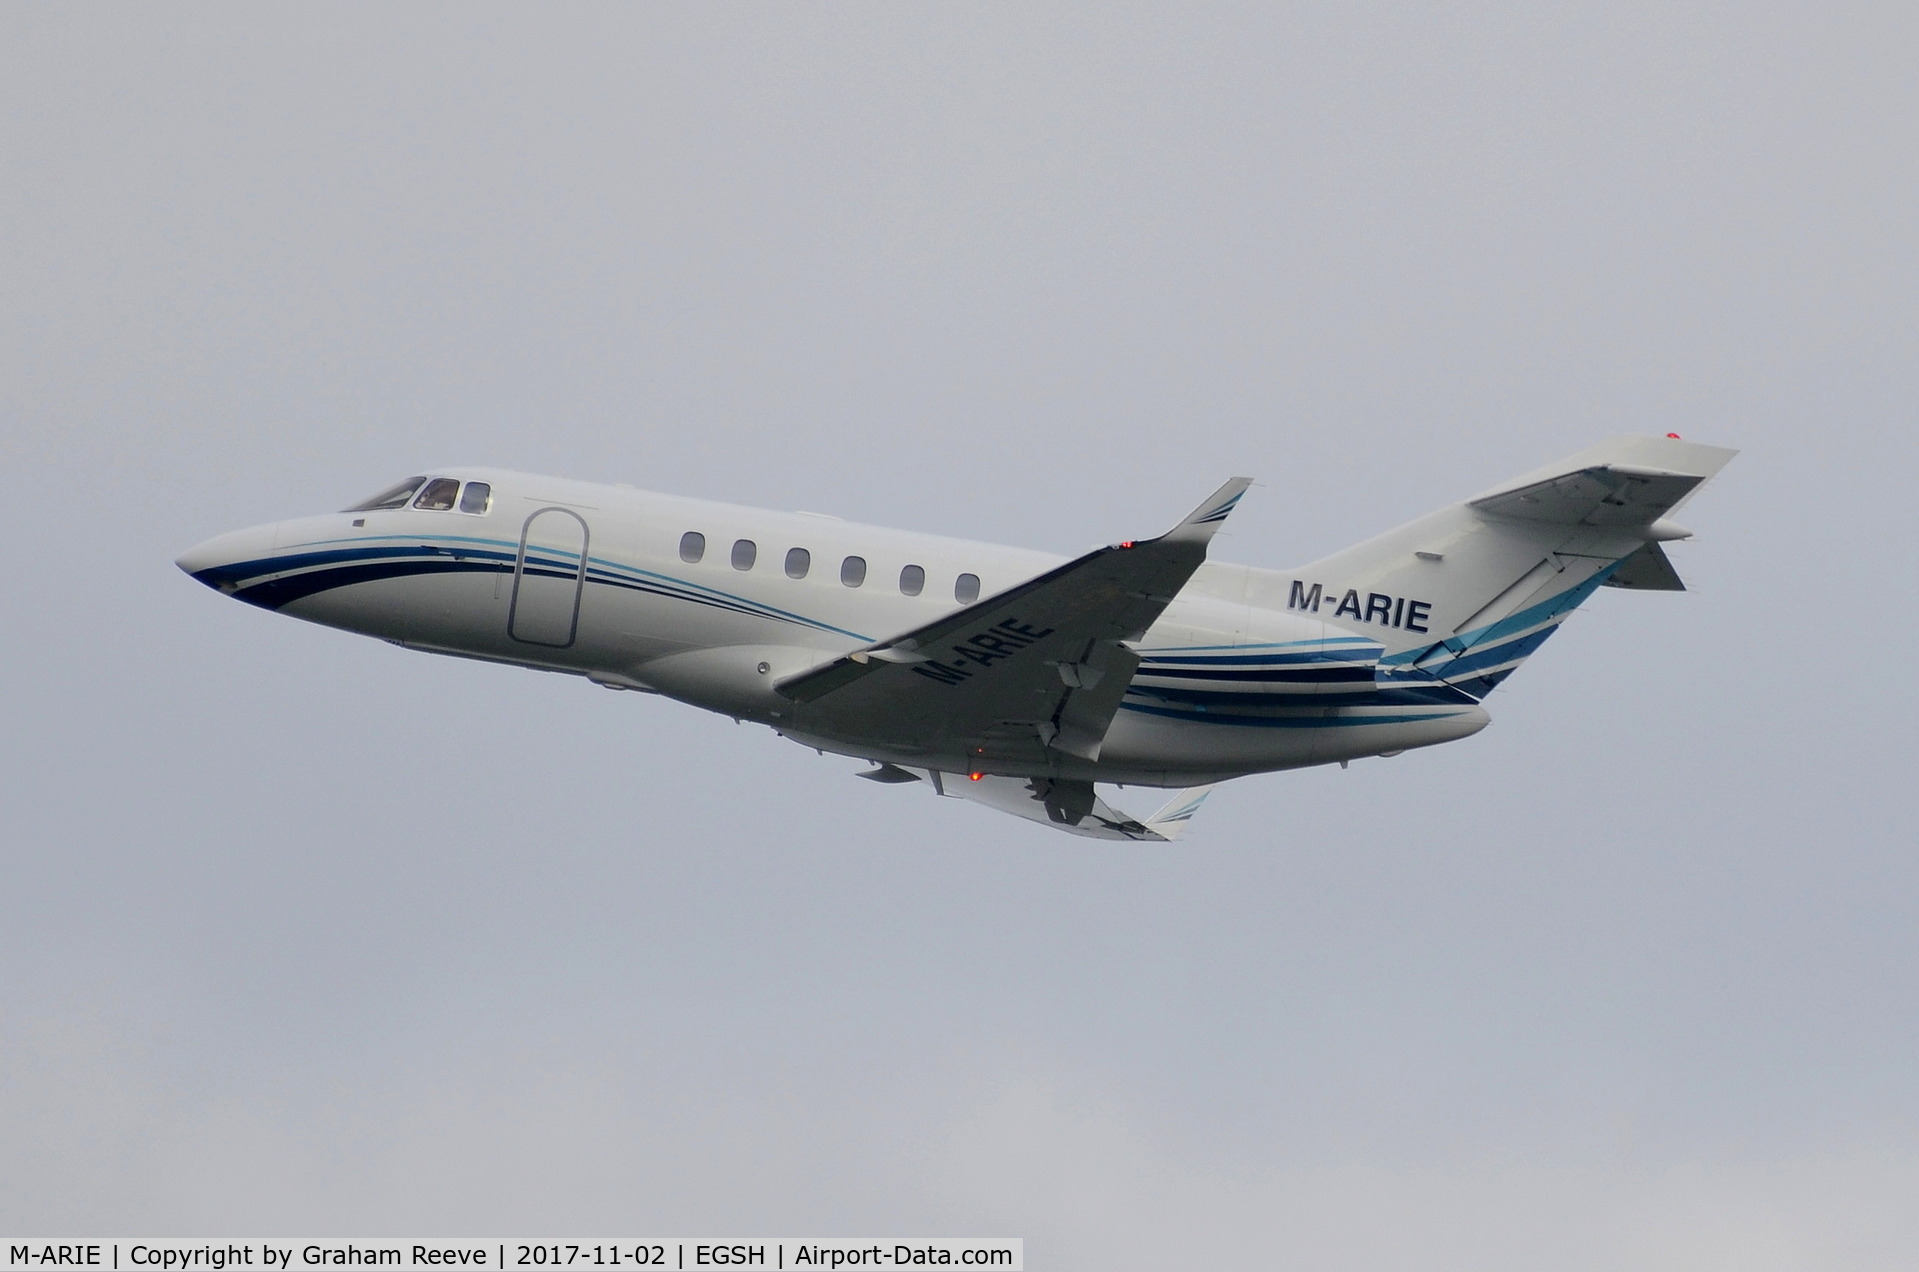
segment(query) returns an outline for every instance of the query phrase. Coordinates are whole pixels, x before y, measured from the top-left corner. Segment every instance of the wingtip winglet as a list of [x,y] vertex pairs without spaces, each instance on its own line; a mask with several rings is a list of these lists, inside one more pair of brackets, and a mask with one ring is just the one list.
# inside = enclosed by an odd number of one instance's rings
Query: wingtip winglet
[[1200,807],[1216,787],[1216,783],[1203,786],[1180,790],[1143,824],[1163,840],[1174,841],[1182,836]]

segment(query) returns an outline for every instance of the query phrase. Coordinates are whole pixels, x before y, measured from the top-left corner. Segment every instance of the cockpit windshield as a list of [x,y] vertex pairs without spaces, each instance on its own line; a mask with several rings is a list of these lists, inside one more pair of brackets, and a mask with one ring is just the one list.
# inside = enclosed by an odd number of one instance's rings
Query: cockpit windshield
[[359,512],[403,508],[428,478],[424,475],[409,477],[405,482],[398,484],[369,499],[343,510],[347,512]]
[[491,504],[491,484],[480,481],[463,481],[457,478],[421,476],[414,477],[344,511],[353,513],[406,508],[410,502],[414,509],[429,511],[449,511],[457,508],[460,513],[483,515],[489,512]]

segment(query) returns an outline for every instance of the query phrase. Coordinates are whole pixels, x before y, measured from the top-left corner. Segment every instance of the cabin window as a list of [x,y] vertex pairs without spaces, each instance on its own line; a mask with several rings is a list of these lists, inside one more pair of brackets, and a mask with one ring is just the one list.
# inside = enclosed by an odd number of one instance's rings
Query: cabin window
[[452,509],[455,503],[459,486],[457,479],[437,478],[429,481],[414,502],[414,507],[421,510],[442,511]]
[[413,477],[343,511],[354,512],[395,509],[404,507],[427,478],[423,475]]
[[926,576],[924,568],[915,564],[909,564],[902,569],[899,581],[900,591],[907,596],[919,596],[923,590]]
[[807,549],[796,547],[789,550],[785,557],[784,568],[787,577],[795,579],[804,579],[810,570],[810,553]]
[[970,573],[962,573],[957,578],[954,591],[955,599],[961,604],[971,604],[978,599],[981,588],[981,581],[978,575]]
[[484,514],[489,510],[491,489],[489,483],[481,482],[467,482],[461,496],[459,506],[461,512],[471,514]]
[[841,582],[850,589],[862,586],[866,576],[867,564],[864,558],[859,556],[847,556],[842,563],[840,573]]
[[756,562],[757,550],[755,542],[748,539],[741,539],[736,541],[732,548],[731,561],[733,568],[740,571],[750,571]]
[[679,545],[679,553],[681,560],[687,563],[699,563],[703,558],[706,545],[705,537],[702,533],[689,531],[682,536]]

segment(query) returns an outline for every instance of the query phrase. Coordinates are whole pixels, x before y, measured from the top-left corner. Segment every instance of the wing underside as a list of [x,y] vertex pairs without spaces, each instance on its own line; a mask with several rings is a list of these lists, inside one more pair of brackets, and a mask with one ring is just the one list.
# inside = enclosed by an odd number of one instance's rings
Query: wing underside
[[982,776],[976,779],[929,772],[928,776],[942,793],[963,798],[1029,820],[1084,837],[1142,842],[1169,842],[1179,838],[1212,786],[1179,791],[1155,813],[1144,819],[1133,818],[1109,805],[1090,782],[1064,779]]

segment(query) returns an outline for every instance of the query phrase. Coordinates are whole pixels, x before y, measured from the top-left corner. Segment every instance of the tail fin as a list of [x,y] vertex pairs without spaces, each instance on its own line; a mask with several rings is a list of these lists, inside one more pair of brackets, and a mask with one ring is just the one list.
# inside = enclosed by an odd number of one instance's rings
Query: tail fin
[[1381,642],[1380,680],[1396,685],[1444,684],[1482,698],[1544,642],[1572,610],[1603,583],[1667,591],[1682,588],[1658,544],[1691,533],[1665,519],[1737,453],[1667,438],[1619,437],[1277,578],[1286,609],[1309,612]]

